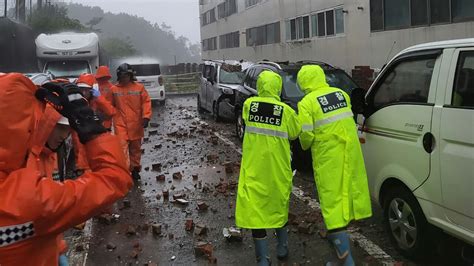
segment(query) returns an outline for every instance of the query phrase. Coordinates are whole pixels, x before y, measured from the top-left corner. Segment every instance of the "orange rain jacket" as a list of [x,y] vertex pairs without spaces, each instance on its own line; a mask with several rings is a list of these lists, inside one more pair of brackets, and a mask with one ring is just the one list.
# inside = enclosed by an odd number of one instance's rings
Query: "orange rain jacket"
[[[42,178],[49,178],[53,179],[53,174],[58,165],[57,158],[57,154],[46,147],[45,145],[49,137],[61,116],[54,108],[47,104],[44,112],[41,117],[38,125],[42,125],[33,133],[32,140],[32,144],[29,150],[26,168],[36,169]],[[61,234],[58,238],[58,249],[60,254],[67,252],[67,244]]]
[[[104,121],[103,124],[105,128],[111,128],[111,122],[113,115],[115,117],[116,111],[112,104],[102,95],[96,98],[94,96],[90,101],[90,105],[93,110],[95,110]],[[76,161],[76,168],[82,170],[89,170],[90,168],[89,164],[86,157],[85,150],[83,144],[81,144],[77,135],[74,131],[72,137],[75,155]],[[91,74],[82,74],[78,79],[76,83],[79,84],[81,83],[89,86],[92,88],[96,82],[95,77]]]
[[125,195],[132,186],[132,180],[127,169],[123,152],[117,138],[109,134],[103,134],[88,142],[85,146],[87,155],[93,172],[86,174],[74,181],[68,180],[63,183],[58,183],[49,178],[44,178],[35,167],[27,167],[26,160],[29,147],[33,146],[34,138],[44,105],[37,101],[34,95],[36,87],[29,79],[20,74],[0,75],[0,196],[0,265],[4,266],[23,265],[57,265],[59,253],[58,243],[57,239],[62,232],[71,227],[85,221],[102,209]]
[[143,120],[144,118],[150,119],[152,114],[151,100],[146,90],[142,84],[134,82],[131,82],[125,86],[118,84],[112,87],[113,96],[117,114],[115,117],[115,132],[123,140],[129,141],[130,140],[139,140],[144,137]]

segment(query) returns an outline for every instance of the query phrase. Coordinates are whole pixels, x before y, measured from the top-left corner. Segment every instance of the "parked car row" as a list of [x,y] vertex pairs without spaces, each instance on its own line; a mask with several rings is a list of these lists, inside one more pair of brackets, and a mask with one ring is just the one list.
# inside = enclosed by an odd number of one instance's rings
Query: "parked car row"
[[[472,194],[474,187],[474,39],[466,39],[423,44],[408,48],[398,54],[385,66],[368,91],[358,88],[355,82],[343,71],[322,62],[305,61],[293,63],[259,62],[244,69],[232,86],[227,86],[220,80],[213,93],[200,91],[200,108],[205,108],[218,118],[225,112],[220,109],[219,100],[225,99],[228,116],[235,121],[236,134],[241,140],[246,132],[241,110],[245,100],[257,94],[256,79],[262,71],[269,70],[280,74],[283,80],[281,100],[297,110],[297,103],[304,95],[296,83],[296,75],[304,64],[319,64],[325,71],[328,83],[345,91],[351,96],[352,108],[357,120],[372,197],[383,209],[386,228],[396,247],[409,257],[422,257],[435,241],[433,232],[442,231],[464,242],[461,257],[470,262],[474,262],[474,200]],[[293,146],[293,160],[311,166],[311,158],[300,151],[299,145],[296,141]],[[210,94],[217,105],[202,106],[203,98]],[[216,80],[207,75],[203,73],[203,82]]]
[[[281,100],[296,110],[297,110],[297,104],[304,96],[304,94],[297,84],[297,74],[303,65],[312,64],[316,64],[322,67],[326,72],[328,84],[331,86],[340,88],[350,94],[352,90],[358,87],[348,74],[342,70],[323,62],[313,61],[300,61],[295,63],[285,62],[278,62],[263,61],[252,64],[247,62],[229,61],[206,61],[204,65],[202,77],[201,89],[198,95],[198,107],[201,111],[204,110],[211,112],[216,121],[225,118],[234,122],[237,137],[242,141],[244,136],[245,128],[244,120],[242,117],[242,108],[246,99],[257,95],[257,79],[260,73],[266,70],[275,72],[281,75],[283,83],[281,96]],[[292,143],[293,161],[293,167],[296,169],[311,169],[311,156],[310,152],[303,152],[299,144],[298,139]],[[225,71],[225,69],[229,70],[229,65],[233,66],[234,72]]]

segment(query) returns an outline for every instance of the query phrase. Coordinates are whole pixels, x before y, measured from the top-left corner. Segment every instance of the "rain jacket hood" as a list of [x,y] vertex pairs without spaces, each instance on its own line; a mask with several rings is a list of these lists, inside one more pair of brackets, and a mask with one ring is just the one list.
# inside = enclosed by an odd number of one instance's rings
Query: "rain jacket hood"
[[110,73],[110,71],[109,67],[105,66],[99,66],[99,67],[96,73],[96,79],[105,78],[111,79],[112,77]]
[[34,95],[37,88],[30,80],[21,74],[13,73],[12,74],[0,75],[0,110],[0,172],[8,173],[22,167],[25,164],[27,152],[31,144],[32,136],[35,129],[36,122],[39,117],[44,105],[37,101]]
[[280,75],[271,71],[263,71],[259,76],[257,82],[257,86],[258,96],[261,97],[270,97],[280,101],[280,97],[282,88],[282,80]]
[[81,74],[76,82],[76,84],[80,87],[82,87],[93,88],[94,84],[98,83],[97,82],[96,78],[91,74]]
[[308,94],[321,88],[329,87],[328,83],[327,83],[325,74],[323,70],[320,66],[316,65],[307,65],[302,67],[298,74],[297,79],[298,84],[303,92],[307,95]]

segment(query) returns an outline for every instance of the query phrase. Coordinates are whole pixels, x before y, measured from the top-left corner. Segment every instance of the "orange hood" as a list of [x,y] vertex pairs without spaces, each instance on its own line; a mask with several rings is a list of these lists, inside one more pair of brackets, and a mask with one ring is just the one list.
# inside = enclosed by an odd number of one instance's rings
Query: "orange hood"
[[96,79],[105,78],[111,79],[112,77],[110,73],[110,71],[109,67],[105,66],[99,66],[98,71],[97,69],[96,76],[95,74]]
[[22,167],[26,160],[27,151],[31,144],[32,135],[35,130],[37,119],[42,111],[44,105],[37,100],[34,95],[37,88],[30,80],[21,74],[17,73],[0,75],[0,167],[0,171],[6,173],[16,170]]

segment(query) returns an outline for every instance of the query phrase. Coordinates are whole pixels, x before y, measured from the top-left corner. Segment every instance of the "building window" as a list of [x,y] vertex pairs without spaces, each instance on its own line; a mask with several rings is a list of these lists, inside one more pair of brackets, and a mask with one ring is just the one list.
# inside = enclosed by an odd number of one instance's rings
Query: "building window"
[[371,31],[376,31],[406,28],[414,26],[419,26],[436,24],[469,21],[474,21],[474,1],[470,0],[370,0],[370,13]]
[[233,14],[237,13],[237,9],[236,0],[225,0],[225,1],[218,5],[218,17],[219,19],[227,17]]
[[[296,40],[308,38],[310,37],[310,17],[308,16],[302,16],[304,17],[300,17],[293,19],[289,20],[289,24],[290,34],[291,40]],[[288,37],[288,32],[287,35]]]
[[384,29],[383,20],[383,0],[370,0],[370,16],[371,30],[374,31],[382,30]]
[[327,36],[331,36],[335,34],[335,30],[334,15],[334,10],[329,10],[327,11],[326,12],[326,34]]
[[285,26],[286,32],[286,39],[287,41],[291,40],[291,24],[289,20],[285,22],[286,28]]
[[247,46],[255,46],[268,44],[279,43],[280,41],[280,22],[276,22],[274,23],[265,25],[248,29],[246,31],[246,38]]
[[470,0],[451,0],[452,2],[452,17],[453,21],[457,22],[459,21],[474,20],[474,1]]
[[296,20],[294,19],[290,21],[291,38],[291,40],[296,40],[297,38],[296,24]]
[[384,12],[385,16],[384,21],[385,27],[388,29],[392,28],[397,28],[406,27],[410,25],[410,6],[409,8],[410,0],[385,0],[384,8]]
[[234,32],[219,36],[219,45],[220,49],[233,48],[239,47],[240,45],[240,36],[239,31],[235,31],[237,32]]
[[215,10],[215,8],[212,9],[206,12],[201,15],[201,25],[203,26],[207,25],[216,21]]
[[202,42],[202,47],[203,51],[217,50],[217,37],[213,37],[213,38],[204,39]]
[[245,6],[246,8],[259,4],[262,0],[245,0]]
[[428,0],[411,0],[411,23],[413,26],[424,25],[428,25],[428,7],[427,9],[428,4]]
[[317,15],[312,15],[311,18],[312,37],[318,36],[318,30]]
[[450,22],[450,5],[449,0],[432,0],[430,1],[430,5],[431,23],[433,24],[442,23],[446,23]]
[[317,18],[318,30],[318,36],[320,37],[324,37],[326,34],[325,17],[325,16],[324,12],[322,12],[317,14],[318,20]]
[[336,28],[336,34],[340,34],[344,33],[344,15],[343,8],[337,8],[339,9],[335,9]]

